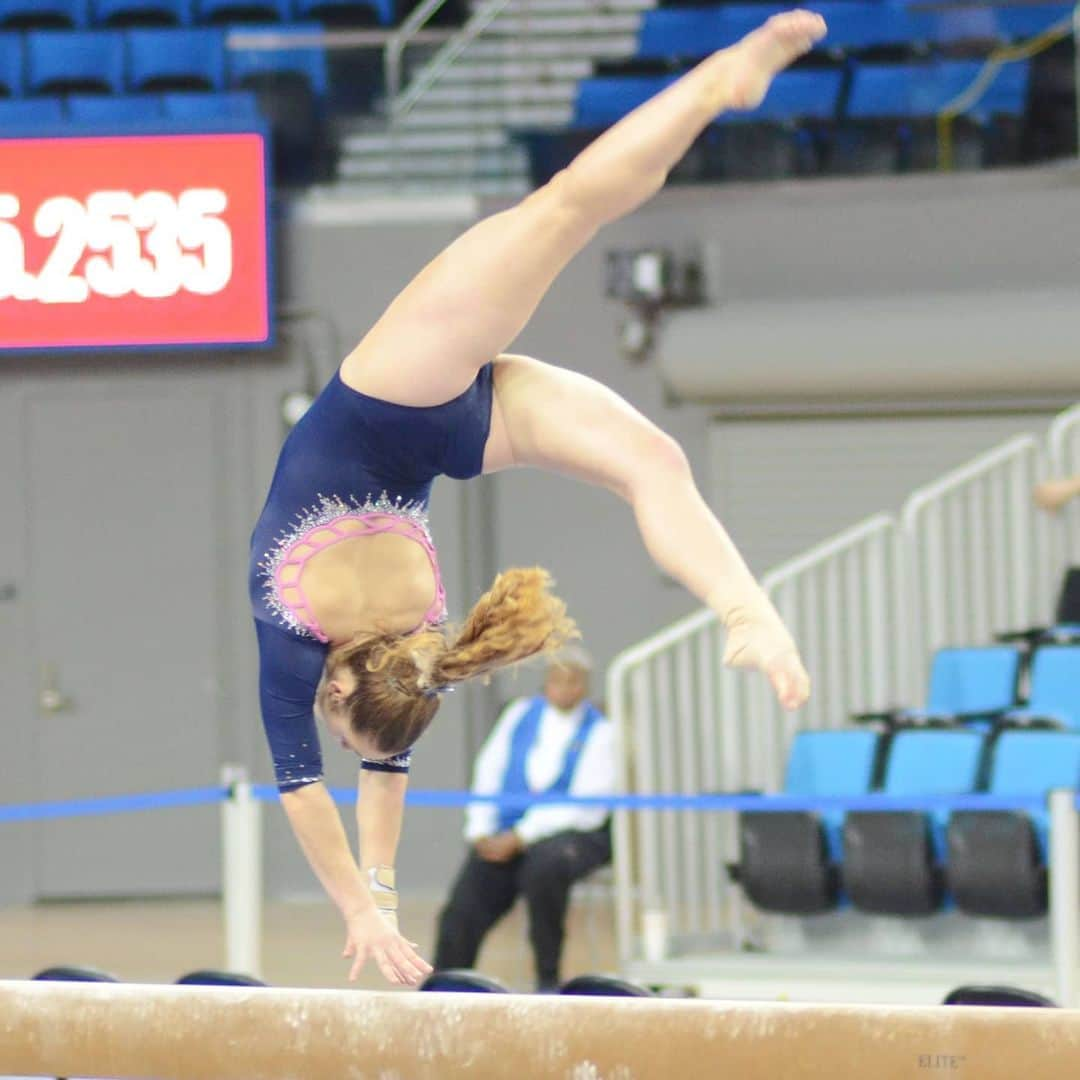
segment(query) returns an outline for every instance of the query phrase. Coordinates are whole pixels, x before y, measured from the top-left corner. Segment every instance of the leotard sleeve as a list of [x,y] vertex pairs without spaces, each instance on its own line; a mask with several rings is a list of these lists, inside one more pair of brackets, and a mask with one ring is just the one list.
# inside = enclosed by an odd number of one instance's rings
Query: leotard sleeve
[[327,647],[317,641],[304,639],[256,618],[260,668],[260,703],[264,727],[272,755],[275,777],[280,792],[288,792],[323,779],[322,757],[313,708],[316,689],[324,664]]
[[[263,722],[272,755],[275,777],[280,791],[287,792],[323,779],[322,757],[313,707],[316,690],[324,666],[327,647],[255,619],[260,659],[260,700]],[[362,759],[361,767],[369,771],[409,773],[412,749],[388,759],[380,760]]]

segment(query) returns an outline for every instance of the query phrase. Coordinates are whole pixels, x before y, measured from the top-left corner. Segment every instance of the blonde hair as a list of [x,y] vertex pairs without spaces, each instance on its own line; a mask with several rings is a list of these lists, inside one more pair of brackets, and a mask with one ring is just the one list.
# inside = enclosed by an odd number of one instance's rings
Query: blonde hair
[[408,750],[429,726],[439,707],[439,692],[470,679],[484,676],[538,654],[554,653],[579,634],[562,601],[551,592],[552,581],[547,571],[538,568],[515,568],[501,573],[474,606],[459,630],[430,629],[409,635],[369,634],[338,650],[329,664],[345,664],[356,677],[356,688],[344,702],[352,732],[370,738],[381,753],[391,756]]

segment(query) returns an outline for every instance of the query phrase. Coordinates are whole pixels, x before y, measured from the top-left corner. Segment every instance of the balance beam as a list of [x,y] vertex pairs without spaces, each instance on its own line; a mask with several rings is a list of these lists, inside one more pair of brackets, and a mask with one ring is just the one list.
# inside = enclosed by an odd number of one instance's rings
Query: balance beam
[[0,1074],[155,1080],[489,1080],[817,1080],[928,1080],[1075,1080],[1080,1073],[1080,1011],[1024,1008],[822,1006],[674,1000],[433,993],[410,993],[15,982],[0,982]]

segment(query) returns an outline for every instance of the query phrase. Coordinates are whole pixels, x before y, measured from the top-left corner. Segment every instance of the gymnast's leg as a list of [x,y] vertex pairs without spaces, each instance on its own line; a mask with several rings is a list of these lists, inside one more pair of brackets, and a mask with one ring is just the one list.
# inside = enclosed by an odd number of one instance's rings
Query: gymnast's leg
[[514,465],[544,467],[606,488],[631,503],[645,546],[655,562],[719,615],[728,633],[724,661],[732,666],[764,670],[785,708],[797,708],[809,697],[809,680],[791,637],[725,531],[698,491],[687,458],[678,444],[610,389],[583,375],[524,357],[503,355],[496,363],[493,423],[484,465],[488,472]]
[[718,52],[604,133],[551,181],[516,206],[480,222],[455,241],[402,292],[342,366],[342,379],[357,390],[408,405],[435,405],[456,396],[470,384],[479,368],[508,347],[525,325],[557,275],[602,226],[636,209],[662,187],[668,173],[708,124],[723,110],[752,108],[761,101],[773,77],[825,34],[822,17],[798,11],[775,16],[732,48]]

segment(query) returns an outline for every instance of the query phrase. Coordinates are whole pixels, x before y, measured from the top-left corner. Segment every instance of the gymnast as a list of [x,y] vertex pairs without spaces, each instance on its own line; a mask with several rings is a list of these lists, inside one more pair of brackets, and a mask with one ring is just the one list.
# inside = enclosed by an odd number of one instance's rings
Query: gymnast
[[[503,351],[516,338],[562,268],[605,224],[633,211],[661,188],[670,170],[718,112],[760,104],[774,75],[824,37],[825,23],[814,13],[797,11],[773,17],[734,47],[717,53],[603,134],[543,188],[466,231],[408,285],[349,356],[286,440],[252,542],[250,588],[260,653],[260,703],[285,813],[306,858],[344,919],[351,980],[369,957],[392,984],[417,984],[431,969],[397,928],[394,871],[411,750],[438,710],[439,696],[459,682],[556,648],[576,632],[541,569],[503,572],[456,630],[445,629],[445,594],[426,516],[433,478],[441,474],[462,479],[516,466],[542,467],[607,488],[630,503],[647,550],[655,562],[719,615],[726,632],[725,663],[764,671],[784,708],[797,709],[809,695],[809,680],[789,633],[697,490],[682,448],[609,389],[580,374]],[[361,858],[358,866],[323,778],[316,720],[339,743],[362,758],[357,811]]]

